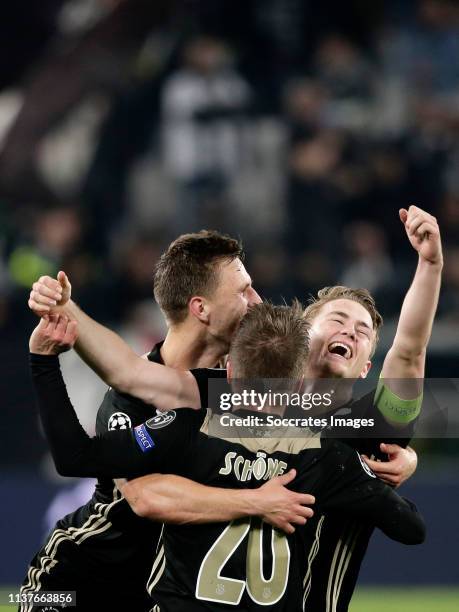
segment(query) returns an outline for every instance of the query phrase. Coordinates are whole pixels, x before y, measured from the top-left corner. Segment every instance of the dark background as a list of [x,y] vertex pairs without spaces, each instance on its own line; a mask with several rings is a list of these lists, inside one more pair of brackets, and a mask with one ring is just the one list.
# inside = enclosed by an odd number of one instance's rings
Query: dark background
[[[398,209],[416,203],[439,219],[444,244],[445,270],[439,309],[428,357],[428,377],[458,377],[459,329],[459,10],[457,2],[442,0],[350,2],[279,0],[152,2],[148,0],[19,0],[3,3],[0,24],[0,254],[1,469],[3,558],[0,583],[17,583],[45,531],[43,513],[57,491],[73,491],[74,483],[55,476],[36,417],[27,367],[27,341],[35,320],[26,307],[30,284],[39,276],[65,269],[71,278],[75,299],[95,318],[118,331],[141,353],[164,335],[164,325],[152,298],[152,273],[157,256],[178,233],[209,227],[239,235],[246,244],[248,269],[260,294],[276,301],[297,296],[304,301],[321,286],[339,283],[370,288],[386,321],[375,365],[376,372],[392,340],[400,306],[417,262],[398,217]],[[365,582],[457,584],[459,570],[453,552],[457,543],[459,498],[457,472],[459,444],[453,439],[417,442],[421,462],[416,475],[405,487],[428,519],[429,537],[421,549],[407,549],[376,539],[362,575]],[[89,432],[104,386],[74,357],[67,355],[64,368],[72,397]],[[77,503],[71,498],[62,500],[62,512]]]

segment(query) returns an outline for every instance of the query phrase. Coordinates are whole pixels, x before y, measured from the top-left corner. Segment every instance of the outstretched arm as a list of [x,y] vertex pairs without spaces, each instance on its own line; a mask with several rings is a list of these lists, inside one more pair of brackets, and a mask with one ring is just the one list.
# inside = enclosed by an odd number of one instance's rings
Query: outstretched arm
[[[42,320],[31,336],[30,344],[32,373],[42,422],[58,472],[70,476],[96,476],[119,477],[123,474],[133,478],[155,471],[181,471],[180,462],[176,464],[176,446],[186,449],[190,428],[189,421],[173,420],[166,430],[156,430],[153,441],[145,425],[129,430],[110,431],[101,436],[90,438],[80,424],[67,393],[60,369],[57,354],[72,347],[76,338],[76,322],[52,315],[49,321]],[[179,523],[227,521],[244,516],[258,515],[275,526],[289,533],[294,531],[294,524],[304,524],[314,513],[304,504],[314,504],[314,497],[288,490],[286,486],[296,476],[293,471],[267,483],[257,490],[240,490],[214,489],[177,476],[156,475],[119,485],[137,514],[162,521]],[[198,419],[198,413],[184,411],[193,415]]]
[[[401,209],[399,213],[410,243],[418,253],[418,264],[413,281],[404,299],[393,344],[385,359],[381,376],[393,386],[392,379],[415,378],[423,378],[427,345],[430,337],[439,297],[443,261],[440,231],[435,217],[415,206],[410,206],[408,210]],[[401,384],[398,389],[392,389],[395,393],[400,392],[402,397],[406,395]]]
[[71,285],[64,272],[59,272],[57,280],[47,276],[42,277],[34,284],[30,295],[29,306],[39,317],[47,316],[51,313],[63,314],[78,323],[78,337],[75,347],[80,356],[108,385],[120,391],[131,395],[153,405],[161,411],[185,406],[195,408],[200,408],[199,390],[193,375],[188,371],[175,369],[142,359],[117,334],[98,323],[82,311],[71,299]]
[[273,479],[256,489],[229,489],[206,486],[176,475],[151,474],[120,484],[120,490],[136,514],[142,517],[161,522],[187,524],[229,521],[246,516],[258,516],[275,527],[289,533],[295,532],[294,524],[303,525],[313,514],[313,510],[306,506],[314,503],[314,496],[298,493],[285,488],[296,477],[296,471],[292,469],[287,473]]
[[42,319],[32,334],[29,345],[31,369],[41,420],[57,470],[61,475],[87,477],[135,477],[153,472],[174,471],[178,457],[172,449],[176,446],[186,448],[189,439],[197,423],[201,423],[205,411],[184,410],[183,418],[175,419],[175,413],[169,413],[171,422],[165,433],[163,428],[156,431],[154,443],[146,426],[142,425],[133,429],[111,431],[91,438],[82,427],[71,403],[59,365],[58,353],[72,347],[78,334],[76,321],[69,321],[62,315],[50,315],[49,320]]

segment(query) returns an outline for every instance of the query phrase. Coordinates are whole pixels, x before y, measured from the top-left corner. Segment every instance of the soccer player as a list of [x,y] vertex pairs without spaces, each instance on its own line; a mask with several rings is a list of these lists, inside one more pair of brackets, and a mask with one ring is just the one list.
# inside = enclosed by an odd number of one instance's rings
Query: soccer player
[[[39,590],[77,590],[78,609],[100,609],[113,604],[134,610],[142,610],[151,603],[144,588],[150,578],[152,549],[158,542],[161,525],[135,516],[111,479],[101,479],[91,500],[84,506],[60,520],[30,564],[21,592],[25,594]],[[172,243],[161,259],[155,276],[155,292],[169,318],[170,328],[165,341],[156,346],[147,358],[152,362],[164,363],[181,370],[199,366],[214,366],[227,350],[229,338],[248,306],[260,300],[242,263],[243,254],[239,242],[213,231],[183,236]],[[155,510],[149,502],[148,513],[158,521],[216,521],[256,513],[279,528],[292,530],[294,524],[311,516],[312,510],[300,504],[311,503],[311,498],[288,490],[285,486],[293,477],[293,473],[275,480],[256,492],[211,489],[172,475],[159,476],[149,488],[154,488]],[[152,406],[111,389],[106,395],[97,415],[96,432],[140,424],[155,414]],[[218,305],[219,321],[210,332],[195,313],[200,311],[200,293],[206,294],[208,303]],[[203,394],[207,394],[207,377],[201,385],[201,370],[195,370],[194,374]],[[141,506],[137,504],[137,513],[142,515]],[[207,399],[201,397],[200,402],[207,405]],[[185,312],[189,301],[191,313]]]
[[[377,409],[384,410],[384,419],[391,422],[402,412],[411,419],[415,418],[420,406],[420,398],[415,396],[407,398],[408,402],[401,406],[397,393],[399,386],[394,379],[404,377],[423,377],[425,353],[438,300],[442,265],[441,244],[437,221],[422,209],[412,206],[407,210],[400,210],[400,216],[412,245],[418,253],[418,267],[412,284],[404,301],[393,345],[384,362],[383,373],[386,385],[379,387]],[[307,377],[343,376],[357,378],[366,376],[371,365],[370,357],[376,344],[378,327],[381,321],[374,308],[373,300],[363,294],[338,288],[321,294],[321,299],[306,312],[312,320],[311,354],[307,373]],[[169,380],[163,368],[152,368],[150,364],[141,364],[138,358],[118,337],[94,322],[71,303],[68,313],[78,319],[80,330],[80,354],[91,364],[113,385],[149,401],[153,398],[157,405],[166,408],[180,403],[173,390],[178,378]],[[379,464],[371,463],[372,468],[393,484],[398,484],[410,474],[415,466],[415,455],[410,451],[392,445],[374,449],[389,454],[390,460]],[[333,585],[334,604],[339,605],[339,610],[347,609],[346,599],[353,588],[369,535],[360,546],[351,547],[355,566],[352,572],[345,572],[350,563],[340,563],[340,567],[345,569],[342,575],[337,576],[337,584],[346,586],[348,578],[352,587],[342,589],[343,597]],[[57,289],[63,303],[69,299],[69,286],[63,277],[64,288],[59,289],[54,279],[44,278],[38,283],[31,297],[31,307],[46,312],[49,308],[44,301],[49,291]],[[124,490],[125,495],[142,508],[142,513],[148,516],[148,508],[152,501],[152,488],[146,486],[143,478],[140,488],[134,480]],[[196,384],[191,376],[178,374],[183,402],[194,406],[200,401]],[[125,372],[133,373],[128,380],[117,377],[117,359],[118,367],[126,367]],[[106,347],[110,346],[109,365],[104,358],[104,353],[99,350],[102,337]],[[335,552],[338,546],[348,555],[348,550],[337,533],[336,543],[331,547]],[[367,445],[360,439],[359,448],[368,453]],[[330,564],[321,574],[329,576],[332,568]],[[314,568],[320,568],[320,558],[316,558]],[[333,342],[342,343],[342,347],[332,346]]]
[[[426,351],[438,302],[443,262],[440,232],[435,217],[412,205],[408,210],[400,210],[400,217],[410,243],[418,255],[417,271],[403,303],[393,344],[385,358],[374,400],[375,411],[370,405],[360,402],[356,407],[356,416],[373,417],[378,422],[388,423],[393,427],[392,441],[400,445],[406,444],[412,434],[412,425],[420,411],[422,399],[421,383],[424,376]],[[347,378],[365,377],[371,365],[371,358],[376,346],[378,329],[382,321],[372,300],[368,296],[336,288],[319,292],[319,299],[308,306],[305,313],[311,323],[311,337],[310,354],[306,371],[306,378],[341,376]],[[347,612],[373,527],[354,520],[334,522],[326,520],[320,523],[318,512],[305,531],[306,536],[317,541],[317,552],[304,583],[304,604],[306,610],[324,610],[328,612]],[[380,429],[386,432],[386,437],[366,439],[365,434],[355,439],[342,439],[367,457],[367,464],[373,469],[378,467],[377,460],[384,460],[400,447],[390,443],[387,425]],[[401,483],[390,467],[378,471],[378,475],[396,487]],[[368,332],[372,324],[376,334]]]
[[[423,521],[413,505],[400,497],[369,470],[357,452],[342,443],[314,436],[293,438],[274,430],[272,438],[251,437],[250,429],[242,428],[237,438],[229,440],[212,436],[212,413],[208,410],[180,409],[151,419],[134,429],[108,432],[91,439],[80,425],[67,394],[55,353],[73,344],[76,336],[76,323],[54,316],[50,322],[42,321],[32,335],[30,344],[32,372],[42,421],[58,471],[68,475],[133,476],[153,472],[175,472],[207,484],[226,487],[256,487],[263,481],[294,467],[298,475],[294,486],[314,493],[320,513],[331,518],[337,510],[375,525],[391,538],[409,544],[421,543],[425,537]],[[288,536],[270,528],[265,530],[260,522],[246,519],[223,525],[212,523],[203,527],[167,525],[164,530],[164,553],[158,555],[155,564],[165,566],[158,574],[153,594],[162,612],[228,609],[228,605],[237,606],[237,610],[255,610],[269,605],[271,610],[300,610],[302,606],[302,584],[313,548],[304,552],[300,532]],[[260,304],[251,308],[242,321],[231,346],[228,364],[228,378],[238,380],[254,377],[291,379],[290,391],[296,390],[305,368],[308,349],[308,325],[301,308]],[[282,415],[283,407],[272,407],[271,413]],[[236,464],[243,465],[244,479],[238,471]],[[270,542],[269,547],[262,544],[266,536]]]

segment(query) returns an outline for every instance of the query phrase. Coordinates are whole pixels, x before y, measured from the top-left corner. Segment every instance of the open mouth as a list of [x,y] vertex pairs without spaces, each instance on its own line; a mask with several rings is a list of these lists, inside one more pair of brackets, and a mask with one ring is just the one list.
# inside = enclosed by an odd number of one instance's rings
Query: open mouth
[[341,342],[333,342],[328,346],[328,350],[331,354],[338,355],[348,360],[352,357],[352,351],[351,347]]

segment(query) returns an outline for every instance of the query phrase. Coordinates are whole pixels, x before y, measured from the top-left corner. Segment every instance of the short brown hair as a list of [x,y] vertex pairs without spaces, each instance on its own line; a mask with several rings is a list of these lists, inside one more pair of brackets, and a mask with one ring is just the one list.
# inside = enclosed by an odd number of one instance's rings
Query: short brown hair
[[359,303],[368,311],[371,317],[375,334],[371,356],[373,355],[379,339],[379,331],[383,323],[383,319],[381,315],[377,310],[374,298],[367,289],[361,288],[356,289],[343,286],[332,286],[325,287],[318,291],[317,297],[311,297],[309,303],[304,312],[305,317],[310,323],[324,304],[334,300],[343,299],[351,300]]
[[309,350],[309,325],[304,316],[302,307],[299,302],[295,301],[292,306],[276,306],[266,302],[252,306],[243,319],[231,345],[229,356],[234,370],[234,377],[243,379],[254,378],[284,378],[300,379],[303,375]]
[[235,239],[212,230],[203,230],[197,233],[183,234],[173,241],[160,258],[155,268],[154,285],[154,297],[169,322],[175,324],[182,322],[186,317],[188,312],[187,307],[190,299],[195,295],[209,296],[215,289],[218,277],[216,264],[226,260],[231,261],[237,258],[242,260],[244,256],[241,243]]

